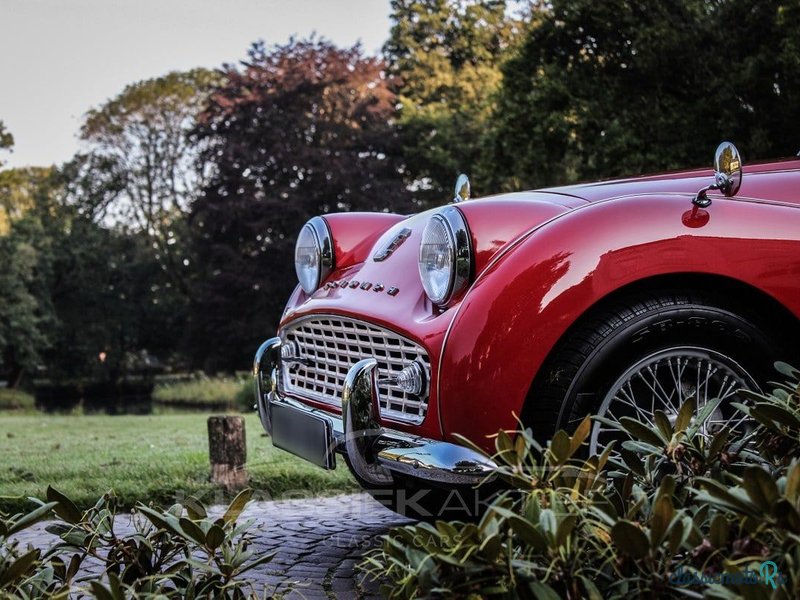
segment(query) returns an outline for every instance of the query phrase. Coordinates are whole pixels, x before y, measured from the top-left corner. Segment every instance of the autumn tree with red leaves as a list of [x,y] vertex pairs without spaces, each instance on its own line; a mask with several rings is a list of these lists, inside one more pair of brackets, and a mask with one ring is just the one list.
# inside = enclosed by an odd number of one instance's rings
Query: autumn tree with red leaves
[[194,236],[198,275],[194,287],[189,349],[198,365],[208,369],[241,368],[268,331],[275,331],[286,298],[296,283],[293,264],[293,248],[297,234],[305,221],[314,215],[345,211],[413,211],[409,193],[404,187],[397,134],[393,125],[397,101],[380,59],[364,56],[359,46],[341,49],[323,40],[313,39],[267,48],[262,44],[253,45],[246,61],[237,67],[227,66],[225,82],[212,96],[210,105],[200,117],[196,136],[204,145],[203,158],[211,172],[210,180],[193,207],[190,224]]

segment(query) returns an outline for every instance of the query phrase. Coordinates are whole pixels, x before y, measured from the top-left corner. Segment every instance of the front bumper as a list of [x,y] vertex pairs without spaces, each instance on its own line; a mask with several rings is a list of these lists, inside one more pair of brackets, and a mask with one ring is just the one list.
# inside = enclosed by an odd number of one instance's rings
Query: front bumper
[[374,485],[389,485],[393,482],[392,474],[396,473],[445,484],[476,484],[494,477],[495,464],[483,455],[463,446],[380,427],[378,415],[378,389],[376,379],[376,361],[372,358],[363,359],[351,367],[347,374],[342,392],[342,416],[329,413],[280,394],[277,383],[280,366],[281,339],[276,337],[265,341],[257,351],[254,362],[254,371],[257,407],[263,427],[269,435],[273,434],[273,406],[280,405],[326,421],[332,431],[330,457],[324,466],[335,468],[335,453],[346,455],[350,467],[363,482]]

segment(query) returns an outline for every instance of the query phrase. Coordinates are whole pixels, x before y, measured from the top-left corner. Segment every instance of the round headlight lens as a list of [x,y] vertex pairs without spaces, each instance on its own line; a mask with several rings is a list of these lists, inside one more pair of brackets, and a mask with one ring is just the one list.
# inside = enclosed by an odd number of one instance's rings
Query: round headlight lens
[[329,275],[333,267],[333,260],[332,239],[326,223],[321,217],[315,217],[305,224],[298,237],[295,249],[295,265],[298,281],[306,294],[311,294],[317,290],[323,279]]
[[419,261],[419,270],[422,283],[426,293],[432,302],[436,304],[444,302],[450,293],[454,271],[454,243],[445,222],[439,215],[434,215],[430,220],[425,228],[420,248]]
[[426,226],[421,241],[418,264],[421,281],[426,294],[433,303],[440,305],[445,304],[456,294],[461,292],[468,284],[471,268],[471,259],[470,238],[464,218],[455,207],[446,207],[441,213],[433,215]]
[[298,280],[304,291],[308,294],[312,293],[319,287],[320,277],[321,249],[313,229],[310,224],[306,224],[302,229],[298,237],[295,249],[295,266]]

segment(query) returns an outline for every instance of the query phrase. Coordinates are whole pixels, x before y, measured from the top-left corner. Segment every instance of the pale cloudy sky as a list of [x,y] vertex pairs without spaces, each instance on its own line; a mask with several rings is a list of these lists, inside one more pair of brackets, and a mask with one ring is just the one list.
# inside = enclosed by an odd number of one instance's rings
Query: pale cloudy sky
[[8,166],[45,165],[65,161],[78,149],[76,134],[84,111],[115,95],[131,82],[197,66],[213,67],[243,59],[251,42],[263,38],[268,44],[286,42],[291,35],[308,36],[314,31],[340,45],[351,45],[360,40],[366,52],[378,52],[389,31],[389,0],[0,0],[0,118],[15,137],[15,152],[7,158]]

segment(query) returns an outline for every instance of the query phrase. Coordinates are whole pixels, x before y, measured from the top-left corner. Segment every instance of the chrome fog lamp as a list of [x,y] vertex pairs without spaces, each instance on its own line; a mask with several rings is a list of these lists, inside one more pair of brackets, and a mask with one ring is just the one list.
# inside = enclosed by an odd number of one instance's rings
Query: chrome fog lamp
[[291,341],[282,343],[280,350],[281,358],[285,360],[296,358],[299,356],[295,342]]
[[424,369],[418,362],[414,362],[404,368],[398,373],[386,379],[380,380],[379,383],[391,386],[397,388],[406,393],[418,396],[422,394],[425,389],[426,383],[426,374]]
[[457,208],[450,206],[433,215],[424,229],[420,247],[418,267],[422,284],[428,298],[436,305],[444,305],[467,287],[472,266],[471,240],[464,217]]
[[319,288],[320,284],[332,271],[334,263],[332,238],[326,222],[322,217],[314,217],[303,226],[297,240],[295,248],[295,268],[299,283],[305,292],[310,295]]

